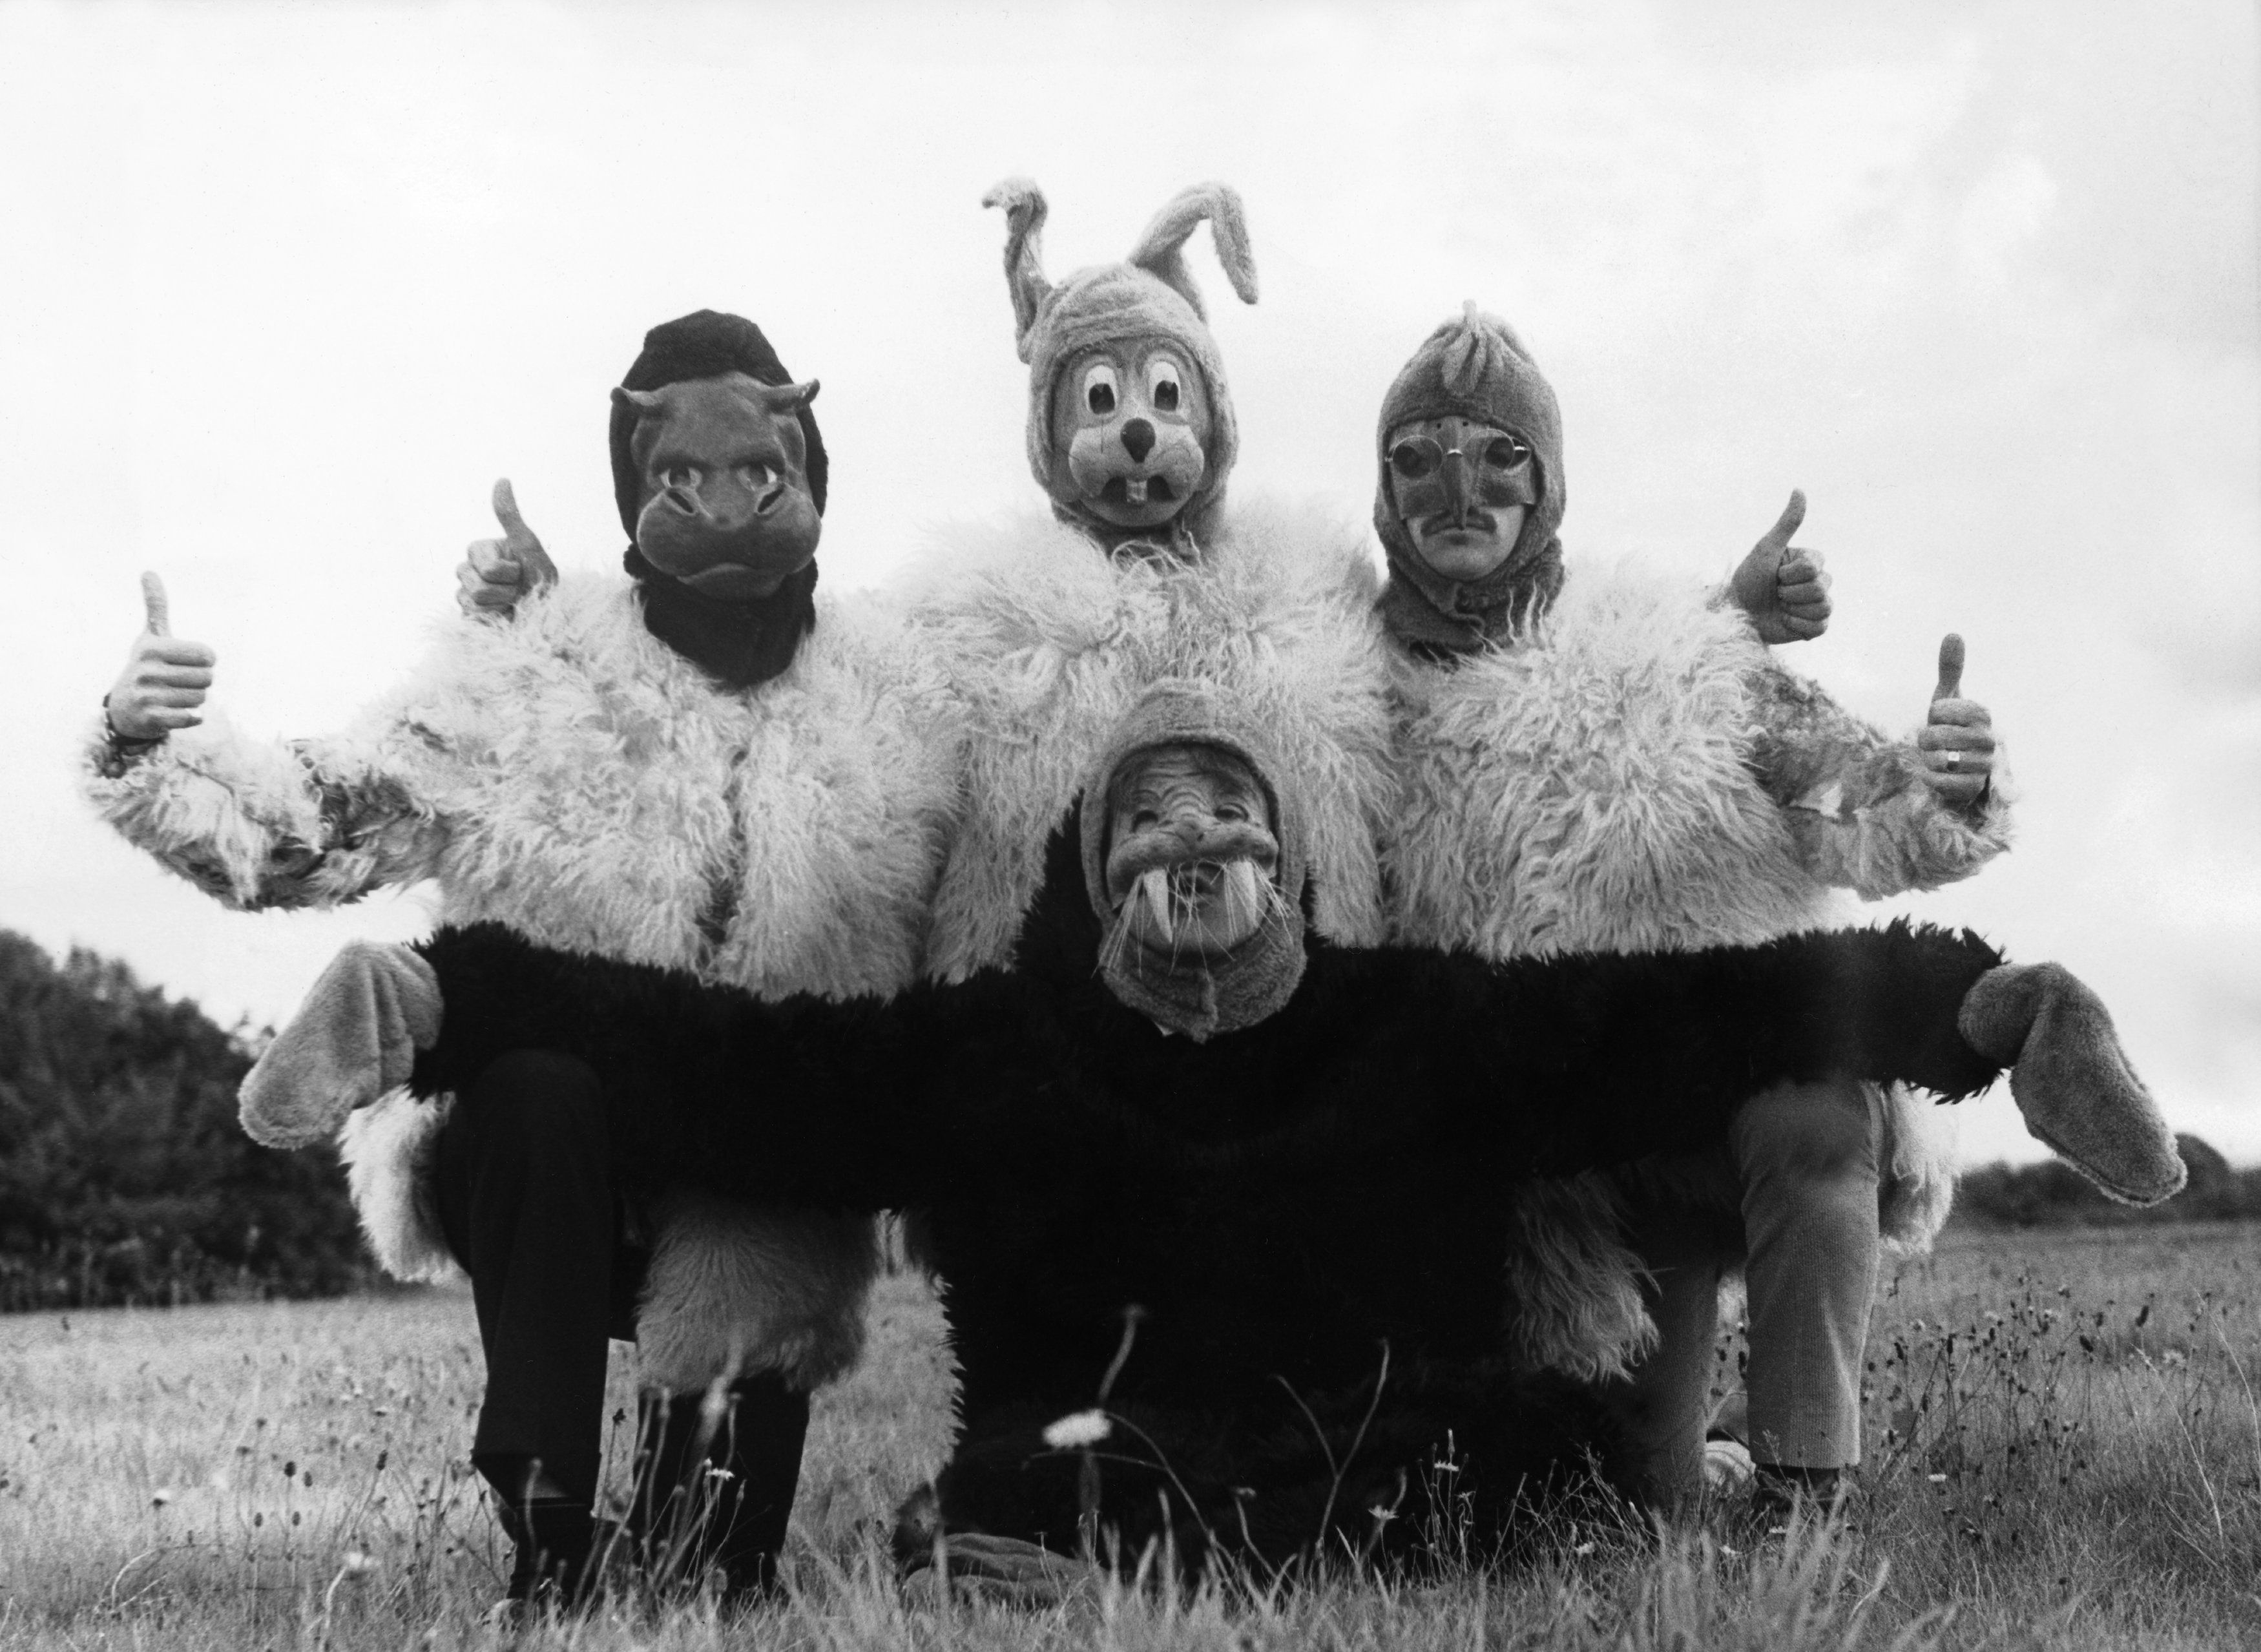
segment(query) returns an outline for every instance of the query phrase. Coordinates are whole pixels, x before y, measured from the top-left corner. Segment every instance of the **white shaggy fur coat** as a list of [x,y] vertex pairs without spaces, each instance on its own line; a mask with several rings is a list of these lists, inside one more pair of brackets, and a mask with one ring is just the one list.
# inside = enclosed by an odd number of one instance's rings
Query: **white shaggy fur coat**
[[[625,580],[569,578],[504,622],[451,622],[422,667],[341,739],[287,744],[240,741],[215,722],[122,765],[97,746],[87,787],[98,809],[127,837],[233,907],[323,906],[351,901],[380,886],[437,880],[443,922],[499,921],[548,945],[679,968],[761,993],[892,994],[913,979],[958,779],[954,712],[941,680],[897,621],[876,607],[819,599],[816,624],[786,672],[750,691],[725,690],[647,631]],[[659,1211],[638,1333],[647,1381],[680,1392],[726,1371],[778,1369],[800,1387],[829,1380],[859,1352],[862,1299],[878,1260],[869,1222],[700,1203]],[[356,1201],[380,1261],[412,1278],[446,1266],[423,1174],[441,1113],[397,1094],[354,1117],[343,1140]]]
[[1103,555],[1077,529],[1031,514],[1003,526],[947,535],[913,584],[910,626],[956,686],[966,732],[962,813],[944,864],[930,938],[928,971],[946,980],[1008,961],[1021,921],[1040,887],[1045,845],[1123,715],[1146,686],[1167,679],[1197,679],[1229,698],[1232,716],[1258,720],[1296,769],[1312,812],[1310,847],[1317,929],[1339,943],[1375,945],[1384,930],[1375,842],[1391,807],[1387,657],[1371,614],[1380,582],[1362,527],[1320,510],[1239,499],[1193,560]]
[[[1576,950],[1619,952],[1755,942],[1841,917],[1834,887],[1871,897],[1963,878],[2007,845],[2003,782],[1976,819],[1956,814],[1921,780],[1913,744],[1889,741],[1777,666],[1737,610],[1712,606],[1700,589],[1626,569],[1575,575],[1528,640],[1442,666],[1396,655],[1393,667],[1400,796],[1384,849],[1394,938],[1405,944],[1466,947],[1492,958]],[[1551,1185],[1526,1205],[1524,1241],[1511,1262],[1511,1345],[1524,1360],[1590,1377],[1620,1373],[1656,1339],[1639,1290],[1640,1262],[1621,1239],[1611,1180],[1592,1176]],[[1890,1170],[1880,1211],[1889,1241],[1920,1248],[1943,1221],[1953,1181],[1932,1110],[1897,1092],[1887,1112]]]

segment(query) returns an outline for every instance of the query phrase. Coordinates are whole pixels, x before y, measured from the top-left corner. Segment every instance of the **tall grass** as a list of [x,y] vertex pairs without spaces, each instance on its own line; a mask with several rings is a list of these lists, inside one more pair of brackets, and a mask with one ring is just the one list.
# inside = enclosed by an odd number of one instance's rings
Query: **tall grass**
[[[1769,1539],[1726,1510],[1671,1533],[1604,1520],[1554,1531],[1536,1562],[1510,1573],[1454,1567],[1420,1583],[1347,1579],[1210,1589],[1188,1600],[1104,1585],[1035,1612],[895,1586],[882,1541],[887,1512],[939,1462],[947,1440],[946,1369],[934,1305],[913,1282],[894,1281],[875,1307],[872,1357],[816,1407],[787,1598],[736,1622],[701,1602],[614,1601],[585,1623],[536,1625],[522,1643],[603,1648],[1842,1648],[2261,1644],[2261,1414],[2254,1388],[2261,1320],[2253,1289],[2261,1231],[2228,1227],[2027,1238],[1958,1236],[1886,1282],[1870,1350],[1868,1462],[1849,1526],[1809,1521]],[[481,1375],[466,1299],[436,1293],[327,1302],[0,1318],[0,1648],[472,1647],[502,1643],[478,1615],[499,1593],[506,1559],[465,1460]],[[634,1407],[623,1370],[609,1408],[623,1458]]]

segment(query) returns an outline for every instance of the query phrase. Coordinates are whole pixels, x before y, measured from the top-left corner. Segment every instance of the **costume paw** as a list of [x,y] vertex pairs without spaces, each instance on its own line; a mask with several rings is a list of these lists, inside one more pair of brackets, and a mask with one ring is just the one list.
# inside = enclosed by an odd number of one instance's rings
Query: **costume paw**
[[931,1594],[938,1600],[945,1593],[1030,1610],[1058,1605],[1099,1582],[1102,1573],[1093,1563],[1063,1555],[1026,1541],[975,1533],[948,1533],[936,1549],[906,1567],[902,1580],[906,1589]]
[[334,1135],[349,1114],[408,1081],[417,1050],[433,1045],[440,1031],[442,1004],[436,976],[428,963],[406,946],[350,942],[318,980],[298,1013],[247,1075],[239,1091],[239,1117],[248,1134],[263,1145],[285,1149],[305,1146]]
[[2183,1189],[2188,1175],[2170,1128],[2128,1060],[2100,998],[2059,965],[1998,966],[1984,974],[1964,997],[1957,1024],[1964,1040],[1986,1058],[2009,1067],[2012,1092],[2032,1133],[2114,1199],[2136,1205],[2155,1204]]
[[898,1509],[891,1541],[904,1590],[941,1605],[953,1596],[1029,1609],[1056,1605],[1099,1582],[1102,1574],[1093,1563],[1063,1555],[1026,1541],[974,1532],[945,1530],[936,1490],[930,1485],[914,1491]]

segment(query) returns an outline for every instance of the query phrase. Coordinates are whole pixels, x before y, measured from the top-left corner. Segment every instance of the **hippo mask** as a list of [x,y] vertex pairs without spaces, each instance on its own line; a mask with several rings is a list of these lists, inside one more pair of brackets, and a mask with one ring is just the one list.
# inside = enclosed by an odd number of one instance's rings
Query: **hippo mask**
[[650,391],[614,390],[615,404],[633,410],[635,421],[629,448],[643,501],[635,527],[635,545],[653,568],[704,597],[739,604],[768,596],[814,559],[822,524],[807,476],[807,442],[799,413],[818,392],[815,380],[772,387],[736,371],[721,377],[681,381]]

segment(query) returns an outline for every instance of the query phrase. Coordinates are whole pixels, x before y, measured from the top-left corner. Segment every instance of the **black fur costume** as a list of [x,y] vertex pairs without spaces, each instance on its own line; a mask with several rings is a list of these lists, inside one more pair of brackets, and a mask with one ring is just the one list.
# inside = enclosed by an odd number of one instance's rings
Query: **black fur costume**
[[964,1383],[962,1442],[939,1487],[946,1525],[1076,1548],[1081,1456],[1044,1447],[1043,1426],[1094,1404],[1133,1304],[1145,1312],[1107,1403],[1115,1432],[1099,1452],[1102,1518],[1133,1551],[1166,1519],[1190,1556],[1214,1541],[1278,1562],[1331,1531],[1355,1546],[1450,1432],[1481,1535],[1504,1532],[1517,1499],[1564,1473],[1604,1426],[1568,1390],[1509,1375],[1497,1354],[1498,1277],[1516,1182],[1716,1141],[1741,1099],[1779,1081],[1841,1074],[1969,1096],[1999,1071],[1957,1033],[1957,1006],[1999,955],[1971,935],[1898,925],[1703,952],[1487,964],[1465,955],[1312,948],[1301,988],[1269,1021],[1202,1044],[1167,1035],[1110,997],[1062,925],[1033,967],[875,1002],[761,1003],[664,972],[541,950],[494,926],[443,930],[423,945],[447,1002],[444,1031],[415,1068],[420,1092],[463,1088],[503,1052],[531,1047],[578,1056],[599,1074],[625,1180],[654,1187],[685,1181],[747,1200],[927,1211]]

